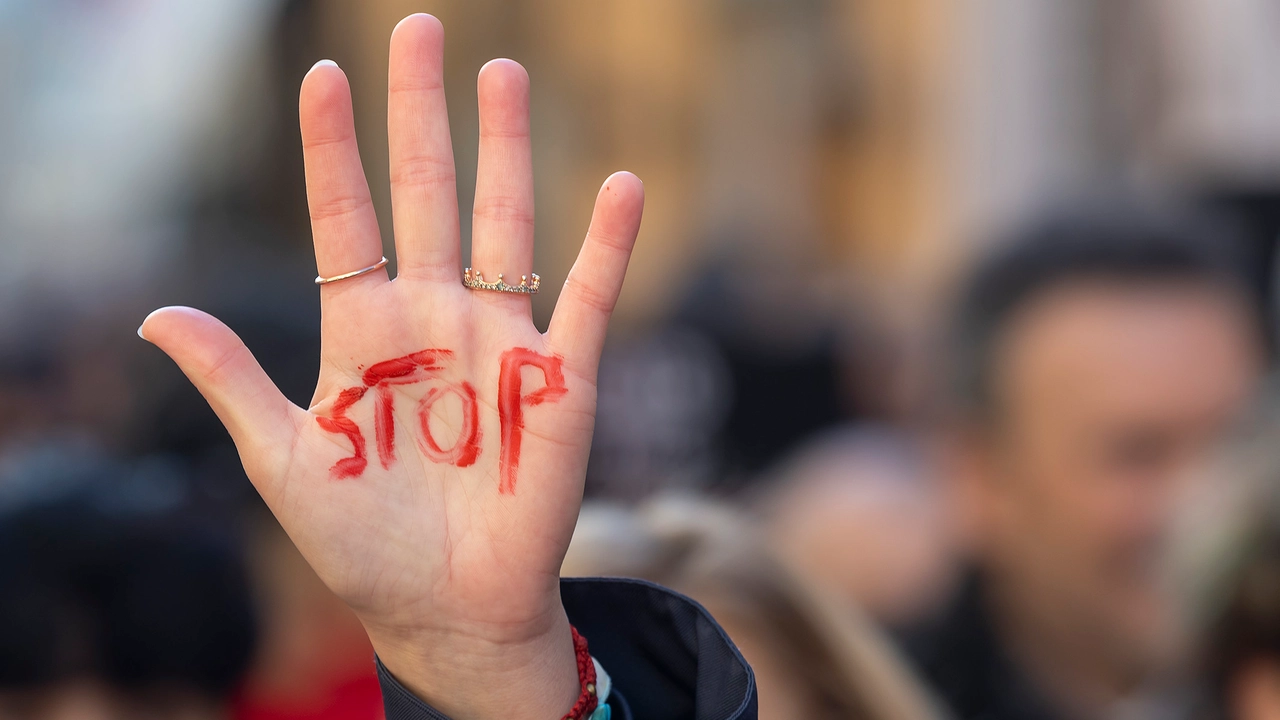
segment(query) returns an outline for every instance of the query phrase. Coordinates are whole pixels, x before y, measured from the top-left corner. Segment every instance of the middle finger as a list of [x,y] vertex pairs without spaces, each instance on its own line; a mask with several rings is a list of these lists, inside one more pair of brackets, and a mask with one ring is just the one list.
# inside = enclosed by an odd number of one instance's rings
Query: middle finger
[[390,46],[388,108],[389,151],[393,213],[398,272],[401,277],[423,277],[434,280],[457,282],[461,271],[459,264],[460,247],[455,170],[443,84],[443,26],[431,15],[417,14],[403,19],[393,32]]

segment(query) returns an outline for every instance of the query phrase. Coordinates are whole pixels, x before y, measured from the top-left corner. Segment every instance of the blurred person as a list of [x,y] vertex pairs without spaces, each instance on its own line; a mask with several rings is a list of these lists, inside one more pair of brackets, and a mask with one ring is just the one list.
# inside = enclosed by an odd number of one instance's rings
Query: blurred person
[[1171,609],[1159,589],[1157,559],[1169,540],[1171,498],[1187,468],[1203,458],[1253,393],[1265,358],[1259,318],[1227,261],[1214,252],[1229,241],[1212,227],[1143,209],[1091,207],[1049,216],[988,258],[969,279],[958,310],[952,354],[956,403],[949,430],[955,480],[973,569],[945,610],[906,633],[906,647],[929,682],[961,718],[1099,718],[1122,712],[1176,717],[1177,693],[1158,688],[1160,671],[1173,661]]
[[178,476],[144,463],[132,468],[91,459],[79,452],[64,452],[59,460],[43,455],[25,463],[8,462],[0,483],[4,490],[0,511],[0,719],[64,720],[210,720],[232,718],[231,702],[253,651],[256,628],[247,580],[236,543],[215,525],[193,522],[179,511],[185,485]]
[[724,469],[718,437],[730,405],[731,386],[729,371],[715,345],[700,334],[679,328],[669,328],[643,337],[612,337],[602,357],[598,385],[598,409],[588,469],[586,496],[596,500],[634,503],[664,490],[705,487]]
[[110,445],[128,434],[128,424],[121,421],[134,407],[130,360],[138,354],[126,333],[114,332],[70,313],[41,297],[27,297],[29,313],[20,328],[0,333],[0,397],[0,454],[57,439],[64,442]]
[[748,231],[731,235],[741,246],[725,251],[695,275],[671,322],[678,327],[700,336],[716,356],[711,369],[723,375],[717,380],[726,387],[725,407],[715,430],[715,443],[719,454],[718,483],[728,490],[738,489],[789,453],[808,436],[860,415],[852,389],[846,386],[844,355],[848,354],[834,316],[831,293],[823,294],[817,287],[829,279],[804,262],[801,249],[788,247],[785,255],[755,249],[768,243]]
[[588,474],[588,494],[595,499],[637,501],[662,490],[707,489],[729,492],[746,488],[811,435],[853,418],[872,414],[850,386],[849,357],[862,357],[863,346],[850,353],[848,334],[836,322],[831,293],[820,293],[812,266],[796,256],[775,258],[755,248],[769,244],[752,233],[742,232],[718,239],[719,245],[738,240],[743,247],[719,253],[694,275],[667,325],[650,336],[613,341],[602,359],[597,427]]
[[376,720],[384,715],[376,671],[370,661],[373,651],[355,615],[322,583],[281,528],[260,504],[256,504],[247,522],[248,564],[257,602],[260,631],[257,651],[234,700],[234,720]]
[[796,570],[840,598],[856,605],[878,622],[900,627],[929,613],[950,590],[956,574],[956,552],[953,522],[922,444],[888,428],[854,427],[830,431],[812,440],[787,461],[752,504],[762,516],[770,546]]
[[671,495],[654,498],[633,512],[615,506],[589,505],[584,507],[561,572],[566,576],[626,576],[647,579],[687,594],[709,609],[752,664],[760,691],[760,717],[766,720],[813,719],[905,720],[942,717],[873,623],[810,586],[770,552],[764,538],[753,531],[747,519],[728,507],[711,501]]

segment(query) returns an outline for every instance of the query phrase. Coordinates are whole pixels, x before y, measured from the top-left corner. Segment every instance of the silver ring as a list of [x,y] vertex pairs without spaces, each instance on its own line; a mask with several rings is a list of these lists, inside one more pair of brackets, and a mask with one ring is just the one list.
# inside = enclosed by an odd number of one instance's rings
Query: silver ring
[[323,285],[335,282],[360,276],[374,271],[384,267],[389,261],[384,255],[378,263],[370,266],[353,271],[329,277],[317,276],[314,281],[316,285]]

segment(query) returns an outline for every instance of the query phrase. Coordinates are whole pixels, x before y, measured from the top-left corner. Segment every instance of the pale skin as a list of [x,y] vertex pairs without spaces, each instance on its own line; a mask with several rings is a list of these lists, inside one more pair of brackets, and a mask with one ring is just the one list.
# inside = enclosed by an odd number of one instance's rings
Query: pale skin
[[[559,595],[558,572],[578,515],[594,419],[596,372],[608,322],[640,224],[644,187],[629,173],[614,174],[602,185],[584,243],[544,335],[533,326],[529,297],[463,288],[455,175],[442,80],[443,28],[429,15],[413,15],[396,26],[390,44],[388,116],[393,217],[398,275],[391,281],[383,269],[321,287],[322,343],[319,381],[309,408],[296,407],[282,395],[234,333],[215,318],[191,308],[165,307],[149,315],[138,332],[169,355],[203,394],[232,436],[251,481],[323,582],[356,611],[383,663],[415,694],[457,720],[494,717],[545,719],[565,715],[580,693],[570,629]],[[300,111],[307,191],[319,275],[328,277],[375,264],[382,254],[379,229],[358,154],[347,78],[336,65],[322,61],[302,80]],[[494,60],[479,73],[480,142],[470,265],[493,280],[500,271],[511,282],[533,270],[533,206],[528,75],[515,61]],[[344,411],[369,443],[367,468],[348,477],[335,477],[334,465],[354,454],[351,440],[322,427],[343,390],[363,386],[363,373],[373,365],[428,349],[450,350],[438,381],[471,384],[475,389],[479,454],[464,467],[426,451],[413,409],[433,380],[392,386],[398,441],[394,459],[384,465],[374,444],[374,397],[364,397]],[[538,368],[525,368],[520,377],[524,429],[515,488],[500,490],[499,371],[503,354],[520,347],[562,365],[564,393],[537,405],[528,399],[549,381]],[[456,398],[435,403],[430,420],[438,445],[454,444],[461,427]]]

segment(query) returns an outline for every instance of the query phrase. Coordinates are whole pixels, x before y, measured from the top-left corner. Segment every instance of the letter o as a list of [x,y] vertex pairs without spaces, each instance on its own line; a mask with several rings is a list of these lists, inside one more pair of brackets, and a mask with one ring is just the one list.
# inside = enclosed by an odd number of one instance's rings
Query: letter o
[[[467,467],[474,464],[479,454],[481,434],[478,415],[478,405],[476,392],[470,383],[464,382],[460,384],[435,385],[423,396],[418,405],[418,415],[421,431],[419,446],[432,462],[452,464],[458,467]],[[461,432],[451,448],[442,449],[433,436],[430,425],[431,407],[446,394],[455,394],[462,400],[463,418]]]

